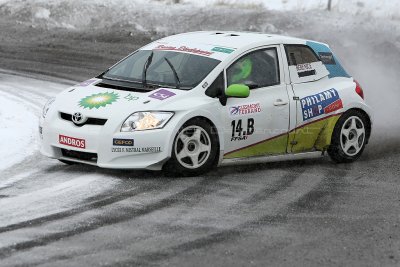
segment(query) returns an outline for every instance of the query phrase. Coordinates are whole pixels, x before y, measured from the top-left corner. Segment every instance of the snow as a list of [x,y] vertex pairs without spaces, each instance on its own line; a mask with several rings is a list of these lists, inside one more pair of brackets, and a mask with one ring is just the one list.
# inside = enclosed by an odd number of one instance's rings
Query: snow
[[[2,210],[0,214],[0,227],[21,222],[56,213],[66,211],[82,203],[87,199],[108,190],[118,184],[119,180],[108,175],[88,173],[86,166],[73,169],[72,173],[63,169],[69,166],[49,160],[38,152],[40,139],[38,131],[38,122],[44,103],[56,94],[67,87],[72,81],[54,79],[50,81],[34,79],[15,72],[0,70],[0,136],[1,140],[0,153],[1,157],[0,164],[0,189],[4,198],[0,198],[0,206]],[[0,245],[4,244],[8,240],[1,240]],[[55,175],[56,170],[62,170]]]
[[[76,206],[87,198],[108,189],[113,186],[119,181],[114,178],[106,178],[96,174],[89,174],[77,175],[73,178],[68,174],[60,174],[65,176],[65,181],[57,183],[51,186],[47,186],[41,189],[36,190],[2,199],[0,199],[0,205],[2,209],[0,216],[0,227],[21,222],[21,221],[30,220],[40,217],[67,210],[71,207]],[[28,175],[22,175],[23,179],[28,177],[33,174]]]
[[38,9],[35,14],[34,16],[39,19],[48,19],[50,18],[50,14],[51,14],[50,10],[49,10],[45,8],[38,8]]
[[[326,9],[328,1],[326,0],[251,0],[247,1],[243,0],[205,0],[201,1],[193,0],[183,0],[183,3],[189,3],[202,6],[217,5],[239,6],[246,8],[256,8],[262,6],[270,10],[285,11],[298,11],[302,12],[317,9]],[[332,0],[332,10],[352,14],[360,14],[360,13],[383,17],[393,17],[400,18],[400,1],[396,0],[383,0],[379,1],[373,0]]]
[[0,151],[1,157],[0,166],[0,170],[11,166],[21,161],[26,157],[33,154],[38,148],[37,135],[38,119],[31,110],[34,108],[23,104],[19,99],[0,91],[0,124],[2,127],[0,128],[1,146]]
[[[39,119],[42,113],[42,109],[45,102],[59,92],[68,86],[64,84],[68,81],[60,79],[59,83],[47,81],[43,81],[22,76],[20,74],[0,69],[0,136],[1,140],[0,151],[1,158],[0,163],[0,171],[4,170],[27,159],[39,150],[39,142],[40,138],[38,129]],[[0,177],[0,188],[7,186],[10,181],[3,179],[6,177]],[[19,176],[12,179],[20,180]]]
[[[37,0],[33,1],[17,0],[0,0],[0,15],[11,16],[19,22],[25,22],[30,24],[44,26],[48,28],[55,27],[65,28],[71,30],[78,30],[85,27],[92,28],[102,28],[129,23],[137,30],[143,32],[155,31],[160,32],[167,32],[170,25],[164,18],[170,16],[174,16],[177,22],[181,20],[180,15],[183,11],[193,13],[193,17],[205,12],[215,11],[219,8],[234,8],[245,11],[250,10],[273,10],[283,12],[311,12],[317,10],[321,11],[327,9],[327,0],[205,0],[201,1],[193,0],[181,0],[181,4],[171,4],[172,0],[89,0],[85,1],[77,0]],[[400,21],[400,0],[384,0],[380,1],[370,0],[333,0],[332,13],[337,13],[356,16],[361,15],[365,16],[367,22],[372,18],[380,18]],[[227,13],[227,17],[236,15]],[[272,25],[266,25],[267,29]],[[149,23],[150,17],[153,22]]]

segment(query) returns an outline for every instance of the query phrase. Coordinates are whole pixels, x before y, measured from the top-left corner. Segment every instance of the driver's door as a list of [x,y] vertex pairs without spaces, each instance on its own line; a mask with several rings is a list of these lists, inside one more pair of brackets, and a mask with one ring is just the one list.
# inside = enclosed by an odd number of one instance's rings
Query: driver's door
[[226,87],[235,84],[247,84],[251,89],[250,96],[246,98],[238,98],[228,97],[227,104],[224,109],[225,132],[224,130],[225,144],[224,159],[241,158],[259,156],[282,154],[287,152],[289,120],[289,99],[287,91],[287,86],[284,81],[282,66],[282,54],[279,46],[272,46],[255,50],[248,52],[240,57],[229,66],[225,72]]

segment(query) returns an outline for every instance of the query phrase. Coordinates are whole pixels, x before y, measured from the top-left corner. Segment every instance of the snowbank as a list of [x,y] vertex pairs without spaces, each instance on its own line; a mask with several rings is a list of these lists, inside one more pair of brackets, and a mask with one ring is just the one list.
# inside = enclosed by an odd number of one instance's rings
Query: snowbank
[[33,154],[38,148],[37,135],[38,119],[29,107],[25,105],[19,100],[0,91],[0,134],[1,140],[0,153],[1,157],[0,164],[0,170],[22,161],[26,157]]
[[[257,8],[262,6],[270,10],[285,11],[298,11],[302,12],[317,9],[326,9],[327,7],[328,0],[204,0],[200,1],[194,0],[183,0],[182,3],[190,3],[203,6],[216,5],[223,5],[238,6],[246,8]],[[332,0],[332,11],[337,11],[352,14],[362,14],[380,17],[386,17],[400,19],[400,1],[396,0],[379,0],[381,1],[373,0]]]
[[[169,20],[173,18],[172,22],[180,22],[182,14],[189,15],[195,18],[201,14],[210,13],[226,13],[227,20],[234,20],[243,19],[239,12],[231,14],[223,9],[235,9],[244,13],[252,11],[265,12],[269,10],[288,12],[293,12],[292,18],[295,22],[297,14],[317,10],[326,10],[328,0],[216,0],[181,0],[181,4],[171,4],[173,0],[89,0],[85,1],[77,0],[37,0],[33,1],[19,0],[0,0],[0,15],[13,19],[20,23],[29,23],[32,27],[43,26],[47,28],[58,27],[72,30],[86,28],[101,28],[119,25],[132,25],[134,30],[145,32],[165,32],[171,25]],[[362,15],[367,23],[374,17],[400,21],[400,1],[394,0],[384,0],[380,1],[370,0],[333,0],[332,13],[356,15]]]

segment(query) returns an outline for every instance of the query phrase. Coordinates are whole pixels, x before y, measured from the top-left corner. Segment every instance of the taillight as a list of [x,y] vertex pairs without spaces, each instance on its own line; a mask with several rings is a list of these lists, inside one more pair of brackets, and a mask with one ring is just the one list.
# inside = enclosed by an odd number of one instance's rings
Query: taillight
[[362,88],[359,83],[355,80],[354,81],[356,84],[356,88],[355,90],[358,95],[363,99],[364,99],[364,93]]

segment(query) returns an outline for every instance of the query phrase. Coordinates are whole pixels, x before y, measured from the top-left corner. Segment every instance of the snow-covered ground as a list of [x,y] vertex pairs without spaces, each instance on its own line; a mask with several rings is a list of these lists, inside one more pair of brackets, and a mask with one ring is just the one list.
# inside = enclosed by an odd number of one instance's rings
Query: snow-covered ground
[[[182,13],[191,14],[194,18],[202,13],[211,12],[226,13],[226,17],[240,21],[244,18],[237,14],[231,14],[223,10],[233,8],[243,10],[243,12],[256,10],[260,12],[274,11],[285,12],[293,12],[292,19],[296,21],[298,13],[311,12],[326,12],[328,0],[216,0],[181,0],[179,4],[172,5],[172,0],[88,0],[84,1],[78,0],[0,0],[0,14],[6,15],[16,19],[18,23],[29,23],[33,27],[42,26],[67,28],[65,29],[102,28],[117,24],[121,25],[132,24],[135,30],[140,30],[144,32],[166,32],[165,28],[171,26],[174,30],[176,25],[170,25],[168,17],[174,17],[179,23]],[[355,16],[364,16],[363,22],[367,24],[376,19],[390,20],[400,24],[400,0],[332,0],[332,13],[339,14],[343,23],[347,24]],[[154,22],[146,24],[149,14],[159,20],[156,26]],[[267,26],[266,30],[271,31]]]
[[[298,11],[302,12],[316,9],[320,10],[327,9],[328,0],[205,0],[201,1],[193,0],[183,0],[182,3],[189,3],[203,6],[218,5],[222,5],[239,6],[245,8],[257,8],[261,6],[270,10],[285,11]],[[380,17],[388,17],[400,19],[400,1],[396,0],[332,0],[332,11],[337,11],[356,15],[357,14],[368,14]]]
[[[302,12],[317,9],[327,9],[328,0],[204,0],[200,1],[196,0],[180,0],[180,4],[200,6],[209,8],[212,6],[229,6],[252,9],[262,7],[272,10],[283,11],[298,11]],[[396,0],[332,0],[332,10],[352,14],[365,14],[382,17],[400,19],[400,1]],[[124,7],[133,7],[139,5],[148,5],[160,3],[163,4],[169,4],[173,2],[172,0],[85,0],[86,4],[91,4],[95,6],[107,6],[112,5]],[[83,4],[81,0],[33,0],[29,1],[21,0],[0,0],[0,5],[12,3],[17,8],[22,5],[57,5],[63,3],[67,5],[72,5]],[[49,18],[51,14],[48,9],[39,9],[36,12],[36,18]]]
[[[43,105],[48,99],[67,86],[60,84],[41,81],[29,78],[6,74],[0,71],[0,135],[1,141],[0,152],[1,156],[0,165],[0,171],[1,171],[15,164],[20,163],[26,158],[37,152],[39,148],[38,120],[41,115]],[[1,179],[2,183],[6,180]],[[0,188],[3,186],[0,182]]]
[[21,161],[38,149],[36,136],[37,132],[38,118],[34,115],[32,106],[24,105],[22,101],[11,95],[1,92],[2,86],[0,82],[0,123],[1,127],[0,129],[1,145],[0,154],[1,152],[0,170],[8,167]]

